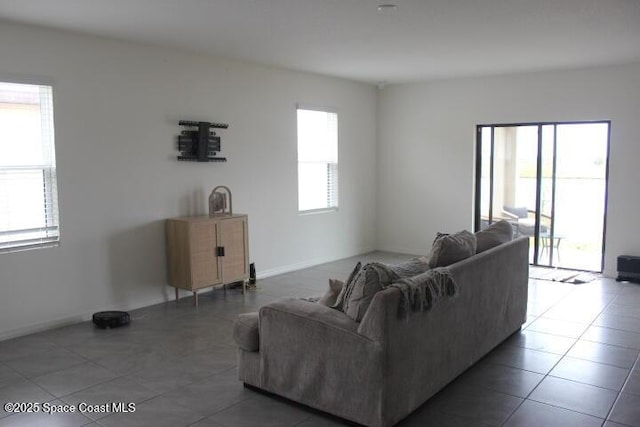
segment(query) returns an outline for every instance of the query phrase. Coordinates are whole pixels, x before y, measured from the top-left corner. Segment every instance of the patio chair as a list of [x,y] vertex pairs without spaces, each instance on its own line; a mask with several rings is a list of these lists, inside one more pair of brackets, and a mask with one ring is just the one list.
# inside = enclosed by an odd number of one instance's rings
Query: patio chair
[[[513,226],[517,236],[531,237],[535,237],[535,217],[536,212],[525,207],[516,207],[505,205],[503,207],[503,214]],[[553,244],[554,250],[558,257],[558,262],[560,259],[560,254],[559,249],[560,243],[563,237],[559,235],[555,234],[552,241],[550,230],[551,222],[551,217],[545,214],[541,214],[541,219],[540,230],[540,242],[542,247],[540,251],[541,256]]]

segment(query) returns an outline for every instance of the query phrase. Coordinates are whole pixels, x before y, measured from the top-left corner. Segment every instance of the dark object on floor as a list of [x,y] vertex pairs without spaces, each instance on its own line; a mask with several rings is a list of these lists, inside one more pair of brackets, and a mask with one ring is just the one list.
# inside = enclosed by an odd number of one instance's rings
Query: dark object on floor
[[618,281],[628,281],[638,283],[640,283],[640,257],[636,256],[622,255],[617,257],[617,265],[618,277],[615,279]]
[[254,285],[256,284],[256,276],[255,263],[250,263],[250,275],[249,284]]
[[130,320],[130,316],[127,312],[121,311],[105,311],[101,312],[93,313],[93,322],[97,327],[101,329],[110,328],[114,328],[122,326],[129,324]]

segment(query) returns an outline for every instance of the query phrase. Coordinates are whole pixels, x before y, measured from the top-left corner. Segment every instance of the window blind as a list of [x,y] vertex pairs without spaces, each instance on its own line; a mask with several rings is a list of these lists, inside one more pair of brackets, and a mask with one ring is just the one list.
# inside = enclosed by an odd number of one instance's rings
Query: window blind
[[300,212],[305,212],[319,210],[337,209],[338,205],[338,120],[337,113],[331,112],[298,108],[297,113],[298,137],[298,208]]
[[56,245],[60,238],[54,136],[52,86],[0,82],[0,252],[4,252],[39,247]]

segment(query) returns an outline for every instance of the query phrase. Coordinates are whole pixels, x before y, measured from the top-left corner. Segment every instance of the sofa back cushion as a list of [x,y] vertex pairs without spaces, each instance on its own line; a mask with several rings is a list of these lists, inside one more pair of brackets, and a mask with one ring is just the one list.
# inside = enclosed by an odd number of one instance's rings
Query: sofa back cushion
[[476,253],[480,253],[499,245],[511,241],[513,238],[513,227],[507,220],[501,220],[492,224],[485,229],[475,233],[477,244]]
[[454,234],[449,234],[437,233],[429,258],[429,267],[434,268],[447,266],[456,262],[474,255],[476,252],[477,241],[476,243],[476,236],[468,231],[464,230]]

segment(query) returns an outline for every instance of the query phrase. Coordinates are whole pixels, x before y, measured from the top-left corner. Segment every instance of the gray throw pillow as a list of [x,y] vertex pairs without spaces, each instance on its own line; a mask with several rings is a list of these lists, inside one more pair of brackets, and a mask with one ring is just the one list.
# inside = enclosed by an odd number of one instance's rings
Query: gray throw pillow
[[429,259],[429,265],[431,268],[444,267],[474,255],[476,252],[477,241],[476,243],[476,236],[468,231],[464,230],[454,234],[448,234],[438,233],[433,245]]
[[329,288],[325,295],[317,302],[330,308],[336,304],[338,297],[344,286],[344,284],[342,281],[334,279],[329,279]]
[[346,292],[342,310],[348,317],[357,322],[362,320],[375,294],[386,287],[390,285],[394,278],[390,269],[386,266],[379,263],[369,263],[362,267],[351,284],[350,288]]
[[362,266],[361,262],[358,262],[353,270],[350,274],[343,286],[340,292],[334,305],[330,307],[343,311],[343,307],[347,298],[347,295],[353,287],[353,283],[356,276],[359,272]]
[[507,220],[501,220],[492,224],[485,229],[475,233],[477,244],[476,253],[480,253],[504,243],[511,241],[513,238],[513,227]]

